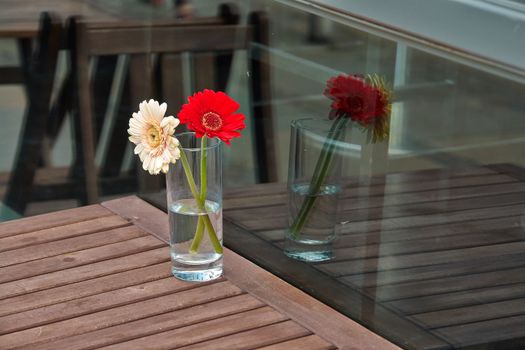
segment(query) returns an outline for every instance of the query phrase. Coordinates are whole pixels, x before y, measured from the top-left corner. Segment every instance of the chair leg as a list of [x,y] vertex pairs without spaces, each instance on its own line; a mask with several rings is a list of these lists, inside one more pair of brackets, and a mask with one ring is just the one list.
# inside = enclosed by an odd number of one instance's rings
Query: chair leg
[[47,127],[47,135],[50,140],[50,147],[52,148],[54,145],[59,132],[68,111],[71,111],[72,107],[71,100],[72,102],[72,94],[74,93],[73,80],[72,73],[68,73],[64,81],[61,86],[55,102],[51,107]]
[[35,151],[39,152],[41,139],[39,136],[39,131],[41,119],[35,118],[36,100],[32,100],[33,92],[30,69],[31,55],[31,47],[32,43],[30,39],[22,39],[17,42],[22,65],[24,88],[28,102],[28,106],[25,113],[24,122],[19,138],[18,150],[14,166],[9,181],[4,201],[9,207],[20,214],[24,213],[28,202],[30,201],[33,180],[38,166],[39,159],[32,159]]
[[38,40],[37,51],[32,62],[29,58],[31,44],[27,40],[20,42],[20,47],[25,66],[24,70],[28,100],[28,106],[22,131],[20,137],[17,155],[14,168],[11,174],[5,199],[5,203],[14,210],[23,214],[31,197],[33,182],[41,156],[42,145],[46,132],[46,126],[48,117],[52,86],[54,81],[55,71],[57,58],[60,47],[60,37],[62,28],[60,22],[45,12],[41,18],[40,31]]
[[86,43],[84,42],[85,38],[81,35],[83,23],[78,22],[76,18],[71,18],[68,23],[72,72],[74,72],[74,84],[77,88],[78,99],[75,104],[79,107],[73,114],[73,119],[75,126],[75,133],[76,161],[83,165],[83,171],[75,174],[75,178],[80,179],[79,183],[85,183],[85,188],[81,197],[82,204],[92,204],[97,203],[99,199],[98,178],[98,171],[95,160],[95,135],[91,108],[92,104],[92,98],[90,92],[89,61],[89,56],[85,51]]

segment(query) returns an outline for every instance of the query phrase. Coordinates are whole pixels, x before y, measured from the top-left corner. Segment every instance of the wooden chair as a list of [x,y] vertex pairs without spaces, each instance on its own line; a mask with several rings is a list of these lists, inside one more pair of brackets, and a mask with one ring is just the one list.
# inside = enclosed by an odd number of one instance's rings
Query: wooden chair
[[[191,56],[195,91],[205,88],[216,89],[225,89],[233,51],[249,48],[252,40],[266,45],[268,39],[266,27],[267,22],[263,13],[251,14],[249,25],[238,25],[238,16],[233,5],[221,5],[218,17],[176,21],[140,22],[126,22],[102,24],[89,24],[75,18],[70,25],[75,34],[76,47],[71,51],[79,102],[78,129],[77,155],[84,167],[86,195],[85,199],[88,204],[98,202],[100,179],[100,173],[95,164],[95,143],[92,94],[88,69],[91,57],[113,55],[129,55],[129,64],[131,100],[130,106],[136,107],[144,99],[155,96],[173,105],[181,105],[184,101],[182,85],[182,75],[181,54],[188,52]],[[268,61],[264,53],[260,53],[250,60],[250,69],[252,73],[252,105],[256,106],[253,112],[255,128],[255,138],[256,159],[260,165],[258,176],[261,182],[275,179],[275,162],[273,152],[266,152],[273,143],[271,120],[271,112],[269,103],[269,74]],[[121,158],[127,141],[126,136],[127,122],[131,112],[125,118],[117,121],[116,134],[111,138],[120,145],[118,150]],[[142,190],[158,188],[159,177],[144,175],[139,179]],[[114,153],[116,149],[110,145],[109,149]]]
[[[0,73],[7,73],[1,83],[24,83],[28,101],[13,170],[2,184],[6,187],[4,199],[7,209],[11,209],[23,216],[29,202],[81,197],[82,189],[77,178],[66,168],[53,168],[46,156],[54,144],[68,112],[74,112],[73,101],[77,96],[73,86],[74,76],[69,70],[64,80],[55,87],[55,77],[59,51],[74,47],[74,39],[68,29],[68,25],[64,25],[57,14],[43,13],[40,20],[39,32],[33,46],[30,39],[19,40],[20,52],[23,63],[16,75],[14,69],[1,69]],[[99,61],[93,74],[98,94],[95,96],[98,108],[94,113],[100,120],[106,109],[115,61],[115,57],[106,57]],[[51,96],[54,89],[58,90],[55,97],[52,101]],[[132,187],[128,185],[130,192]]]

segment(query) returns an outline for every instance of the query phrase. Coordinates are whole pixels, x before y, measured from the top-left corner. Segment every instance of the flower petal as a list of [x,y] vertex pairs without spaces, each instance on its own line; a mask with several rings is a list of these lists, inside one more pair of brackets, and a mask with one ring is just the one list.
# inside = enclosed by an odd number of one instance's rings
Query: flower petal
[[160,126],[163,130],[166,135],[171,135],[175,132],[175,128],[179,125],[180,121],[172,116],[170,116],[162,119]]
[[149,151],[145,148],[139,153],[139,157],[141,161],[144,161],[145,157],[149,154]]
[[175,137],[171,137],[171,143],[173,146],[178,148],[178,147],[180,144],[179,140]]
[[156,173],[160,172],[161,168],[162,170],[163,162],[163,158],[160,156],[155,158],[154,168]]
[[[234,137],[239,137],[240,133],[232,133],[230,132],[241,130],[245,128],[245,116],[239,113],[234,114],[239,108],[239,104],[223,92],[217,92],[205,89],[202,92],[198,92],[188,98],[188,103],[184,104],[177,116],[182,124],[186,124],[189,129],[195,132],[197,137],[201,137],[206,134],[209,137],[217,137],[223,140],[229,140]],[[202,120],[204,115],[211,112],[218,115],[222,123],[219,127],[215,126],[212,129],[203,124]]]
[[159,113],[163,118],[167,110],[167,105],[165,102],[163,103],[159,106]]
[[139,145],[138,143],[134,149],[134,154],[140,154],[144,148],[145,148],[143,144],[139,143]]
[[148,154],[150,153],[146,154],[143,160],[143,169],[147,171],[149,169],[149,165],[151,160],[151,156]]

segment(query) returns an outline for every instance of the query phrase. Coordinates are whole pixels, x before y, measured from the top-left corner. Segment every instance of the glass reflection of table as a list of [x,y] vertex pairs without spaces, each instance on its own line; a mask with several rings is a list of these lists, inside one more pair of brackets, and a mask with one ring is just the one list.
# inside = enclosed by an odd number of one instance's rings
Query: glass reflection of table
[[518,348],[525,345],[525,246],[522,216],[525,211],[525,170],[506,164],[490,166],[458,170],[428,170],[393,174],[361,180],[349,180],[342,205],[344,224],[339,226],[340,237],[335,244],[335,261],[307,264],[287,258],[282,252],[284,232],[287,224],[286,207],[286,187],[282,184],[263,184],[231,191],[225,195],[225,245],[401,346],[413,349],[460,348],[466,347],[481,348]]

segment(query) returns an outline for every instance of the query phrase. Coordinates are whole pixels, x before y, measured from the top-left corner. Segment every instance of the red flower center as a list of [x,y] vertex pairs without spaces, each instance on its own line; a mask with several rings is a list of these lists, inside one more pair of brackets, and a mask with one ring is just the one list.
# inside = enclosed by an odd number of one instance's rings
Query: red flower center
[[364,108],[364,100],[359,96],[351,96],[346,99],[346,103],[350,111],[354,113],[358,113],[362,111]]
[[207,112],[202,116],[201,121],[202,125],[207,129],[214,131],[215,131],[221,128],[222,124],[223,124],[222,119],[217,113],[211,112]]

